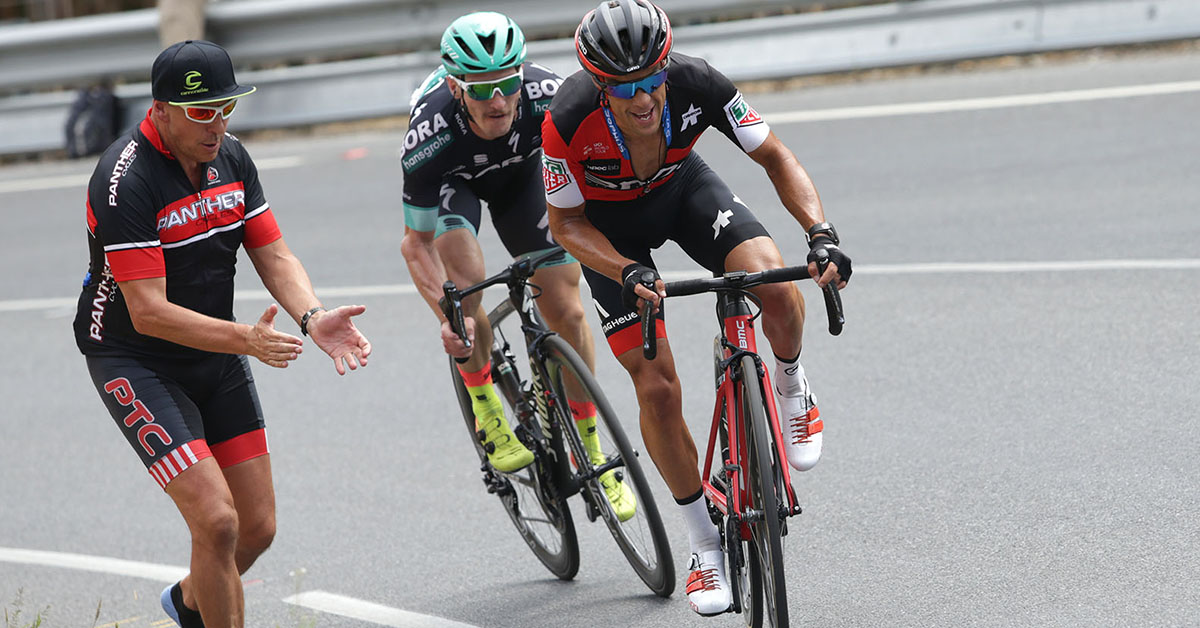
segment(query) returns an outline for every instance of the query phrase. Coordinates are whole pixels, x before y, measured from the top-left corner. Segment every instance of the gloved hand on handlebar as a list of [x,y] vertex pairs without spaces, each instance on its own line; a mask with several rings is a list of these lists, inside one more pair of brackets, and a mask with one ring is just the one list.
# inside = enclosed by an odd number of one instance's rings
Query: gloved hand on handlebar
[[[639,299],[644,299],[652,302],[655,306],[654,311],[657,311],[660,299],[661,279],[658,273],[654,268],[636,262],[626,266],[621,273],[623,278],[622,297],[623,304],[632,311],[639,312]],[[636,290],[640,285],[642,290]]]
[[[822,222],[814,225],[808,230],[810,252],[807,257],[810,273],[822,288],[837,277],[839,281],[835,284],[840,290],[844,288],[852,273],[852,266],[850,258],[843,253],[839,247],[839,239],[836,231],[830,223]],[[827,261],[828,265],[821,269],[820,265]]]

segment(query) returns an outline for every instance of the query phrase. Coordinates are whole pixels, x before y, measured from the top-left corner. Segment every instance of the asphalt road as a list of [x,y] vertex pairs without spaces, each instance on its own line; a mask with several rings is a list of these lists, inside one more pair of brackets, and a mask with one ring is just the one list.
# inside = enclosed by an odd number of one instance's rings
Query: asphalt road
[[[750,95],[750,99],[808,168],[855,264],[843,336],[830,338],[819,319],[819,292],[803,285],[815,316],[806,333],[804,362],[826,418],[826,450],[820,466],[797,481],[804,509],[786,542],[791,615],[802,626],[1200,626],[1200,500],[1196,491],[1199,393],[1200,219],[1195,215],[1200,153],[1195,121],[1200,95],[1195,84],[1153,89],[1139,87],[1200,79],[1200,54],[1175,52],[1077,58],[1067,63],[982,68]],[[528,553],[493,498],[484,492],[449,386],[432,316],[414,293],[398,250],[402,226],[397,131],[249,142],[288,243],[303,259],[326,303],[361,302],[369,308],[359,324],[375,345],[369,367],[344,378],[312,351],[286,371],[254,366],[269,424],[280,524],[275,545],[246,576],[247,626],[451,626],[509,627],[738,625],[736,615],[702,620],[689,611],[679,591],[669,601],[654,598],[633,575],[602,528],[577,514],[584,563],[574,582],[557,582]],[[94,161],[0,167],[0,356],[0,556],[0,602],[12,625],[24,627],[40,614],[43,627],[166,626],[156,595],[188,562],[188,534],[174,507],[142,469],[98,401],[68,329],[85,267],[84,181]],[[685,414],[700,439],[710,412],[711,300],[694,298],[670,303],[668,326],[685,388]],[[714,131],[698,149],[776,236],[787,259],[801,261],[806,246],[760,169]],[[636,410],[626,376],[602,349],[598,374],[632,432]],[[687,536],[663,483],[654,479],[681,575]],[[237,316],[252,320],[270,303],[246,263]],[[317,603],[315,591],[346,597],[341,614],[283,602],[292,595]],[[656,257],[662,269],[685,272],[696,267],[670,244]],[[492,229],[480,235],[492,270],[505,259]],[[920,107],[917,114],[890,105],[992,98]],[[1024,105],[996,98],[1039,94]]]

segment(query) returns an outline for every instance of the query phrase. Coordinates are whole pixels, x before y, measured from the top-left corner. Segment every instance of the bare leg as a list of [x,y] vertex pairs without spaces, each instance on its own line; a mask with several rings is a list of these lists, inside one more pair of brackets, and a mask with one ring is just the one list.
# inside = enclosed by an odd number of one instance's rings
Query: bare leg
[[[482,251],[474,235],[468,229],[457,229],[444,233],[435,240],[435,246],[444,265],[449,279],[460,288],[466,288],[486,278],[486,271]],[[481,370],[490,358],[490,351],[492,343],[492,332],[481,301],[481,294],[477,293],[465,299],[463,303],[464,314],[475,319],[475,341],[471,358],[461,366],[467,373]]]
[[644,359],[640,346],[617,357],[632,377],[640,409],[640,423],[644,442],[655,464],[674,497],[683,499],[696,494],[700,489],[697,449],[682,415],[681,389],[669,344],[664,337],[658,340],[658,356],[653,362]]
[[209,457],[191,466],[167,485],[166,492],[175,502],[189,528],[192,538],[192,550],[189,576],[185,579],[193,601],[188,606],[198,607],[208,628],[242,628],[244,621],[243,590],[235,558],[238,541],[238,516],[230,489],[215,459]]
[[[762,329],[774,352],[781,357],[789,359],[797,355],[801,350],[805,309],[804,299],[794,283],[789,282],[759,286],[751,291],[761,299],[763,308]],[[726,270],[744,270],[752,272],[785,266],[780,253],[773,240],[764,236],[743,242],[727,255],[725,262]]]

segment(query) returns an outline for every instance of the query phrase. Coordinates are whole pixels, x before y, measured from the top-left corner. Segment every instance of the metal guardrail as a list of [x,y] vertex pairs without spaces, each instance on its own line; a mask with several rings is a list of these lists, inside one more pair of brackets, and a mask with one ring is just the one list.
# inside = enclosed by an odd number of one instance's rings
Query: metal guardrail
[[[481,3],[469,0],[242,0],[209,3],[207,11],[206,36],[227,48],[239,66],[262,66],[271,64],[322,61],[334,59],[436,49],[443,29],[456,17],[480,9]],[[127,80],[148,80],[150,62],[160,50],[157,9],[128,12],[29,24],[0,25],[0,58],[16,62],[0,64],[0,93],[46,87],[71,86],[107,75]],[[589,0],[574,2],[542,0],[499,0],[487,8],[502,11],[517,21],[530,39],[569,36],[585,12],[595,5]],[[707,21],[725,16],[751,17],[756,11],[845,6],[861,0],[662,0],[657,3],[681,26],[698,18]]]
[[[1195,0],[914,0],[809,13],[686,26],[673,13],[677,50],[709,59],[734,81],[778,78],[819,73],[1064,49],[1200,37],[1200,3]],[[406,114],[408,95],[438,62],[430,37],[464,10],[458,2],[430,5],[408,1],[405,10],[426,11],[423,31],[409,23],[400,27],[411,42],[428,39],[427,51],[241,73],[238,81],[259,86],[259,92],[239,107],[237,129],[248,130]],[[73,94],[53,93],[0,99],[0,154],[45,151],[63,146],[62,123]],[[318,27],[316,14],[301,10],[294,22],[281,22],[270,36],[263,34],[257,52],[230,32],[229,48],[237,61],[269,59],[284,54],[307,29]],[[569,38],[530,42],[530,58],[565,75],[578,68]],[[542,2],[511,0],[507,11],[521,22],[523,9],[540,6],[542,21],[530,18],[532,29],[571,26],[583,15],[581,10],[550,9]],[[141,117],[149,102],[148,83],[119,86],[129,124]],[[712,13],[731,0],[663,0],[659,3],[671,14],[674,4]],[[263,10],[268,0],[213,4],[229,11]],[[312,52],[351,51],[334,41],[313,40]],[[389,28],[379,23],[363,26],[362,40],[371,41]],[[145,73],[158,48],[157,40],[137,60]],[[361,7],[386,0],[342,0],[346,6]],[[75,54],[86,54],[95,41],[81,40]],[[347,21],[324,25],[330,31],[350,28]],[[357,20],[346,7],[345,20]],[[121,47],[113,55],[129,53]]]

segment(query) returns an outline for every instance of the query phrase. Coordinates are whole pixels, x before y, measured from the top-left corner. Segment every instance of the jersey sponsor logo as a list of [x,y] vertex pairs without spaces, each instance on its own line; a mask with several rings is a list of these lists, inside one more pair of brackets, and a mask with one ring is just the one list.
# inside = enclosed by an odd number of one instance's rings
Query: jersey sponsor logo
[[174,441],[165,429],[155,423],[155,418],[142,401],[137,399],[130,383],[127,378],[121,377],[106,382],[104,386],[105,392],[113,395],[119,405],[134,408],[122,421],[125,427],[132,429],[140,422],[145,422],[142,426],[138,428],[136,434],[139,442],[149,456],[155,456],[155,451],[149,442],[148,437],[152,435],[164,446],[170,445]]
[[158,218],[157,229],[160,234],[175,227],[184,226],[201,217],[205,217],[226,211],[244,209],[245,191],[240,189],[236,189],[207,197],[203,197],[185,206],[169,210]]
[[103,342],[104,315],[106,308],[106,302],[110,300],[114,284],[111,273],[105,272],[102,281],[98,284],[96,295],[92,302],[91,322],[89,328],[89,337],[98,342]]
[[599,175],[619,175],[621,170],[622,163],[620,159],[588,159],[581,162],[586,171],[595,173]]
[[109,206],[114,208],[117,204],[119,182],[136,159],[137,142],[131,140],[121,152],[119,158],[112,171],[109,180]]
[[731,124],[735,127],[744,127],[761,123],[762,119],[753,107],[746,103],[744,98],[739,91],[734,98],[729,103],[725,105],[724,109]]
[[570,173],[565,161],[553,158],[543,155],[542,159],[543,171],[544,185],[547,195],[555,192],[567,186],[571,181]]
[[537,117],[544,116],[545,112],[550,109],[550,107],[552,100],[548,98],[540,100],[531,101],[531,112]]
[[474,164],[478,166],[486,165],[489,160],[487,154],[475,154],[473,157]]
[[560,79],[547,78],[540,81],[526,81],[525,87],[529,100],[536,101],[554,96],[564,80]]
[[518,146],[520,139],[521,134],[518,132],[513,132],[509,139],[506,143],[515,154],[518,150]]
[[447,146],[453,142],[453,136],[448,131],[435,136],[433,139],[411,150],[406,147],[405,154],[401,161],[403,169],[406,173],[414,170],[419,167],[425,162],[437,155]]
[[691,126],[698,124],[698,118],[703,111],[694,104],[690,104],[689,109],[682,114],[682,125],[680,129],[681,133]]
[[207,170],[206,176],[209,183],[213,183],[219,181],[219,173],[214,167],[210,166]]
[[713,239],[716,240],[719,236],[721,229],[730,224],[730,219],[733,215],[732,210],[718,210],[716,218],[712,226],[714,229],[714,234]]
[[611,190],[630,191],[649,186],[666,179],[680,167],[682,163],[673,163],[662,168],[648,179],[642,180],[635,177],[617,178],[603,178],[590,172],[585,171],[586,182],[594,187],[599,187]]
[[602,331],[607,334],[618,327],[639,319],[640,315],[636,312],[629,312],[613,319],[607,321],[602,324]]
[[608,143],[603,141],[595,141],[583,147],[582,152],[585,157],[592,156],[603,156],[612,155],[615,151],[615,147]]
[[457,167],[448,171],[447,174],[453,174],[464,179],[470,180],[481,177],[494,170],[504,168],[514,164],[523,162],[528,158],[540,153],[541,148],[535,148],[527,155],[515,155],[506,159],[499,163],[494,163],[479,171],[474,173],[466,172],[459,172],[465,167]]
[[412,150],[420,143],[425,141],[436,134],[443,129],[449,128],[447,123],[441,113],[435,113],[432,120],[422,120],[413,127],[405,134],[404,145],[406,152]]

